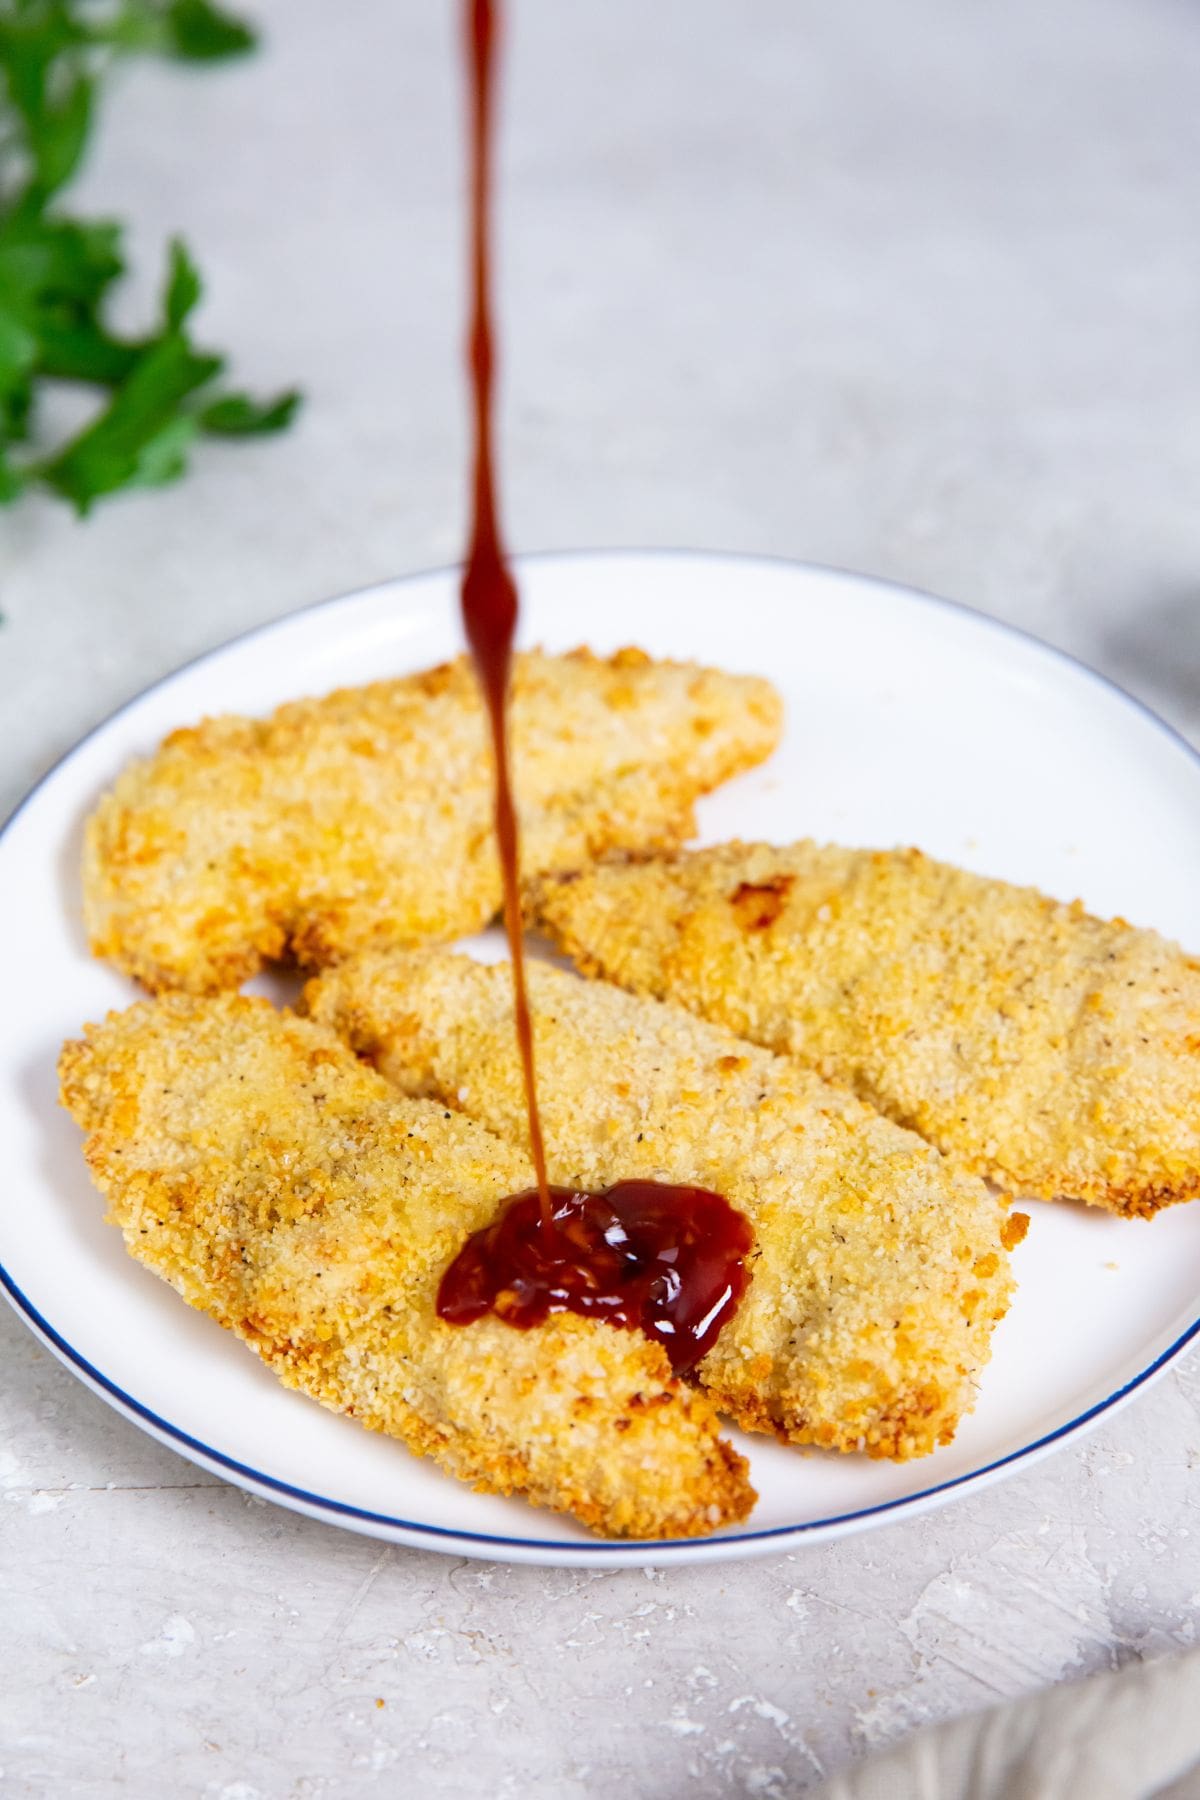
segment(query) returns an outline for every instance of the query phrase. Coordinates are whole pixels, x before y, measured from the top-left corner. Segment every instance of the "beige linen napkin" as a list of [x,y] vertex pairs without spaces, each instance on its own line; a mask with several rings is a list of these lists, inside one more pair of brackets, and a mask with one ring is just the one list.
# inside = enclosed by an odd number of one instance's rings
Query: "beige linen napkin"
[[841,1773],[818,1789],[810,1800],[1152,1800],[1200,1800],[1200,1650],[1182,1656],[1128,1667],[919,1732],[898,1747]]

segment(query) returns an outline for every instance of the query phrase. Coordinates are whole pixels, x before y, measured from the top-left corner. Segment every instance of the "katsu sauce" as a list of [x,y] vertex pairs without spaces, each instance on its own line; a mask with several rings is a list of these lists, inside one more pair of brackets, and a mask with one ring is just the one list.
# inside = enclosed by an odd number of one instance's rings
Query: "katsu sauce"
[[550,1189],[556,1238],[548,1249],[541,1228],[539,1197],[534,1190],[506,1201],[494,1222],[471,1237],[442,1280],[438,1309],[443,1320],[466,1324],[492,1311],[510,1324],[526,1328],[542,1322],[550,1312],[568,1310],[641,1330],[663,1346],[677,1375],[690,1371],[705,1355],[738,1302],[748,1279],[744,1263],[753,1241],[748,1221],[719,1195],[701,1188],[670,1186],[647,1180],[626,1180],[594,1195],[559,1186]]
[[642,1180],[622,1181],[598,1195],[549,1185],[540,1116],[520,910],[518,831],[511,776],[506,712],[519,599],[501,541],[496,494],[492,413],[494,358],[490,286],[491,151],[499,0],[464,0],[470,100],[471,304],[469,350],[473,435],[472,525],[461,595],[462,618],[489,717],[495,772],[495,830],[503,884],[505,925],[512,961],[516,1031],[524,1079],[530,1146],[538,1187],[503,1202],[494,1223],[472,1235],[442,1278],[436,1305],[440,1318],[464,1325],[492,1311],[517,1328],[530,1328],[553,1312],[570,1311],[641,1329],[665,1347],[675,1373],[687,1372],[704,1356],[741,1297],[747,1278],[744,1261],[753,1241],[748,1221],[721,1196],[701,1188]]
[[503,884],[505,926],[512,960],[516,1030],[523,1071],[531,1151],[537,1183],[542,1229],[548,1247],[555,1235],[537,1093],[535,1057],[526,983],[520,908],[518,829],[511,780],[506,707],[518,606],[517,592],[500,539],[494,475],[492,408],[494,361],[490,287],[490,180],[496,34],[497,24],[491,0],[465,0],[470,72],[471,218],[470,257],[471,314],[469,348],[474,444],[471,535],[461,593],[462,619],[489,715],[495,768],[495,830]]

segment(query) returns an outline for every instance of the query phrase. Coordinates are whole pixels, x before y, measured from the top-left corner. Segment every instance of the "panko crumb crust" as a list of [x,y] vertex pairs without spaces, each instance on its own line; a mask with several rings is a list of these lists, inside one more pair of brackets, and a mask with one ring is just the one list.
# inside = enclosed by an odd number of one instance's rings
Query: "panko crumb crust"
[[1126,1216],[1145,1216],[1200,1194],[1200,961],[1152,931],[1090,916],[1082,907],[932,860],[917,850],[854,850],[802,842],[784,848],[734,842],[715,848],[548,877],[532,883],[529,914],[584,969],[639,993],[666,997],[848,1085],[882,1111],[999,1185],[1039,1198],[1073,1197]]
[[[697,1374],[713,1401],[741,1425],[795,1443],[898,1459],[924,1455],[949,1439],[973,1400],[995,1322],[1006,1312],[1013,1285],[1006,1251],[1025,1226],[976,1178],[950,1166],[927,1143],[787,1058],[751,1046],[679,1009],[536,963],[528,969],[551,1179],[594,1189],[626,1176],[693,1183],[717,1190],[747,1215],[755,1235],[748,1290]],[[308,984],[303,1003],[399,1087],[461,1108],[514,1145],[526,1139],[523,1087],[514,1041],[509,965],[486,966],[443,951],[356,958]]]
[[470,1231],[489,1221],[500,1198],[531,1183],[525,1157],[459,1112],[401,1096],[324,1027],[239,995],[205,999],[174,995],[115,1014],[65,1046],[60,1059],[61,1100],[85,1130],[87,1162],[132,1255],[256,1351],[285,1384],[404,1443],[482,1491],[517,1495],[567,1513],[603,1535],[653,1539],[702,1535],[746,1517],[754,1501],[744,1461],[722,1438],[710,1399],[673,1379],[663,1350],[640,1334],[565,1314],[525,1333],[490,1317],[463,1329],[441,1323],[434,1309],[439,1277]]
[[[172,733],[152,757],[129,764],[88,822],[84,862],[85,921],[92,949],[151,989],[210,993],[237,986],[270,960],[288,959],[319,968],[353,951],[449,938],[480,929],[499,910],[500,880],[491,831],[492,771],[486,726],[472,670],[460,659],[416,675],[284,705],[267,718],[218,717]],[[669,846],[690,834],[696,797],[768,755],[781,734],[781,702],[769,683],[680,663],[658,662],[628,648],[604,660],[583,649],[562,657],[533,653],[515,658],[511,721],[516,795],[522,819],[524,868],[533,871],[580,864],[607,852]]]

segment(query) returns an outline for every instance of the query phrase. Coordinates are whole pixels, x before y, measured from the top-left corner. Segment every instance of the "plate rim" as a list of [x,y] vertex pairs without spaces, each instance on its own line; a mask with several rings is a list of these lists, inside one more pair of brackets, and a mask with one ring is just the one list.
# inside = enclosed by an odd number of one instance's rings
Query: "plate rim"
[[[986,1464],[912,1493],[821,1519],[704,1539],[560,1541],[465,1530],[403,1519],[313,1492],[254,1468],[204,1443],[121,1388],[59,1334],[0,1262],[0,1291],[26,1326],[88,1389],[150,1436],[197,1465],[254,1494],[318,1521],[426,1550],[540,1565],[584,1565],[598,1561],[627,1566],[706,1560],[728,1560],[842,1536],[941,1507],[961,1491],[982,1488],[1037,1461],[1084,1434],[1164,1373],[1200,1334],[1200,1314],[1160,1353],[1126,1382],[1066,1422]],[[878,589],[893,599],[955,612],[1055,659],[1141,714],[1148,724],[1200,767],[1200,750],[1144,701],[1082,659],[1020,627],[962,602],[870,573],[766,553],[654,546],[549,550],[522,553],[511,559],[517,571],[529,563],[677,559],[785,569],[801,576],[829,577]],[[125,713],[181,675],[236,647],[304,615],[437,578],[453,577],[463,566],[455,562],[411,571],[316,600],[249,627],[175,666],[123,701],[67,749],[39,777],[0,824],[0,845],[50,780]]]

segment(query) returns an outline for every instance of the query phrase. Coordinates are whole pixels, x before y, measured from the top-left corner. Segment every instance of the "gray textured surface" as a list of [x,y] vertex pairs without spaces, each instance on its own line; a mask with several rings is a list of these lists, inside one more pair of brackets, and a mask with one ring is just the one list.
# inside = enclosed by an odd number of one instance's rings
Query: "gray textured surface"
[[[773,551],[867,569],[945,592],[1030,627],[1109,671],[1200,735],[1200,108],[1200,14],[1181,0],[1019,0],[1002,7],[678,0],[565,7],[523,0],[504,154],[510,531],[517,547],[663,543]],[[6,1313],[0,1317],[0,1792],[66,1799],[171,1793],[254,1800],[382,1794],[784,1796],[910,1724],[1193,1639],[1200,1601],[1200,1369],[1188,1363],[1079,1449],[938,1516],[830,1548],[725,1569],[597,1575],[486,1568],[372,1545],[247,1501],[141,1437],[74,1384]],[[452,559],[461,534],[458,151],[449,6],[270,0],[270,54],[224,74],[130,74],[85,184],[89,203],[133,212],[148,261],[168,228],[186,228],[212,281],[205,327],[261,386],[302,377],[312,398],[300,429],[273,445],[208,450],[182,488],[111,505],[84,528],[40,503],[0,520],[0,807],[89,725],[166,668],[247,624],[382,575]]]

